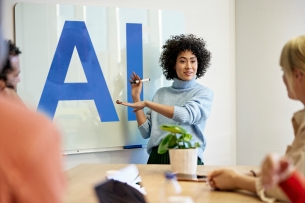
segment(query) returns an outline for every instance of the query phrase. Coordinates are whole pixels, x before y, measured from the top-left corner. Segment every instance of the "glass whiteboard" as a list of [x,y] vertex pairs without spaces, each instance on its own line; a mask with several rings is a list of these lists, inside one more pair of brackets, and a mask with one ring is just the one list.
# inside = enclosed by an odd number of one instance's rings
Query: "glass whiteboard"
[[[104,7],[72,5],[28,3],[17,3],[15,10],[15,29],[16,43],[22,52],[20,56],[21,62],[21,81],[18,85],[18,93],[26,104],[40,111],[40,106],[49,108],[48,112],[43,110],[61,129],[63,137],[63,150],[77,153],[81,150],[90,150],[140,144],[145,145],[148,141],[143,139],[138,130],[137,123],[132,117],[127,107],[116,105],[115,100],[127,101],[130,72],[134,63],[138,70],[142,69],[141,78],[150,78],[150,82],[143,83],[143,100],[151,100],[157,89],[164,86],[170,86],[172,82],[165,79],[159,64],[159,59],[161,47],[170,36],[185,33],[185,21],[183,13],[179,11]],[[133,36],[141,39],[140,44],[132,44]],[[98,101],[86,94],[100,97],[104,101]],[[140,34],[133,33],[132,28],[140,28]],[[103,104],[107,99],[112,102]],[[91,72],[95,65],[95,73]],[[94,61],[88,61],[86,57]],[[92,86],[86,86],[89,82]],[[53,105],[53,109],[47,105]],[[71,50],[68,55],[67,49]],[[75,93],[70,94],[70,90]],[[54,103],[54,99],[59,101]]]

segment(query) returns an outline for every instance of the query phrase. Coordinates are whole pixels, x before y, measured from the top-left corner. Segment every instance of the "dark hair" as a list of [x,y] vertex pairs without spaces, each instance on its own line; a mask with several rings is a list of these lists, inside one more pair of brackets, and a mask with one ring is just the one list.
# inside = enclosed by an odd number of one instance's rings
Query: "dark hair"
[[10,40],[7,41],[5,41],[5,44],[7,47],[8,52],[5,60],[4,66],[1,72],[0,73],[0,80],[2,80],[6,81],[7,79],[6,75],[11,71],[14,69],[11,67],[10,56],[18,56],[21,52],[17,46]]
[[163,50],[160,57],[160,66],[162,67],[163,73],[167,80],[171,80],[172,79],[177,78],[176,70],[174,68],[176,64],[176,60],[178,56],[181,52],[187,51],[191,51],[197,58],[198,63],[198,67],[196,75],[198,78],[202,77],[205,73],[210,64],[211,54],[206,48],[206,43],[202,38],[198,38],[192,34],[187,35],[181,34],[182,35],[173,36],[164,43],[166,44],[162,46]]

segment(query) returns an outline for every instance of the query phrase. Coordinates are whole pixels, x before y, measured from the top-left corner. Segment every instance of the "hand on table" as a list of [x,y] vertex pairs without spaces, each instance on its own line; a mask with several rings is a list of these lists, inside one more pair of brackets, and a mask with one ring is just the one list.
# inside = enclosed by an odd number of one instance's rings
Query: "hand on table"
[[208,180],[212,188],[216,189],[225,190],[232,190],[237,189],[235,179],[238,174],[236,171],[229,169],[218,169],[220,170],[215,170],[211,172],[208,176]]

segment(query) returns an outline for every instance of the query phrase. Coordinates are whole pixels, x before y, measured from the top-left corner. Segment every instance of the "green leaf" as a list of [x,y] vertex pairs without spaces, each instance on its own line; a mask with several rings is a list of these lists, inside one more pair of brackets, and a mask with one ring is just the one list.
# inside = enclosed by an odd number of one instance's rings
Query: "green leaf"
[[183,135],[181,135],[178,139],[177,141],[179,142],[183,142]]
[[192,135],[190,134],[183,134],[182,137],[183,140],[186,141],[190,141],[192,139]]
[[201,147],[199,143],[197,142],[196,141],[194,147],[196,148],[200,148]]
[[177,138],[174,134],[174,136],[172,136],[169,142],[168,147],[169,148],[175,148],[177,145]]
[[169,134],[165,137],[164,138],[160,144],[158,148],[158,154],[163,154],[167,152],[169,148],[168,148],[170,141],[171,140],[173,136],[176,137],[175,135],[171,134]]
[[172,133],[185,134],[186,132],[186,130],[179,126],[175,125],[161,125],[160,128],[162,130],[167,131]]

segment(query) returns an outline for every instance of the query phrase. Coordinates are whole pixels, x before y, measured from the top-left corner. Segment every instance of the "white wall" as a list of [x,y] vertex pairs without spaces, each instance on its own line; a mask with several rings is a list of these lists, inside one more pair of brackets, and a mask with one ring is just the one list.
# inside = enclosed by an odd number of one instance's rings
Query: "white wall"
[[291,121],[292,116],[294,112],[303,108],[300,102],[296,102],[288,99],[286,89],[282,79],[282,73],[279,63],[279,59],[282,47],[289,39],[296,36],[305,34],[305,0],[236,0],[236,79],[237,129],[237,165],[259,165],[267,152],[274,152],[284,154],[286,149],[287,144],[290,144],[294,136]]
[[[83,1],[79,0],[21,0],[20,2],[29,2],[52,3],[83,5],[81,4],[111,7],[146,8],[147,9],[169,9],[180,10],[184,12],[186,20],[186,32],[191,33],[204,38],[207,42],[208,48],[212,53],[212,64],[206,75],[200,81],[200,83],[209,87],[214,91],[214,99],[211,117],[209,118],[205,132],[207,139],[207,147],[204,154],[205,160],[205,164],[212,165],[234,165],[236,160],[236,151],[235,136],[236,132],[235,85],[235,0],[193,0],[189,2],[180,0],[157,0],[153,1],[147,0],[140,1],[134,0],[123,1],[117,0],[108,0],[104,1],[92,0]],[[129,150],[73,155],[66,156],[66,167],[67,169],[81,163],[146,163],[148,157],[144,149]],[[17,1],[13,0],[3,0],[4,28],[4,37],[9,38],[14,38],[14,27],[13,8]],[[33,54],[33,60],[35,60],[35,54]]]

